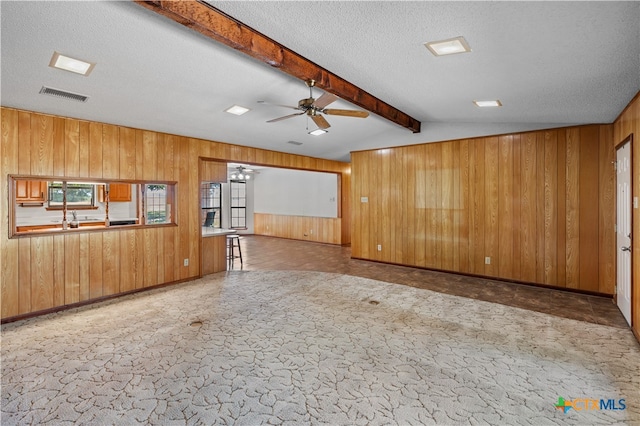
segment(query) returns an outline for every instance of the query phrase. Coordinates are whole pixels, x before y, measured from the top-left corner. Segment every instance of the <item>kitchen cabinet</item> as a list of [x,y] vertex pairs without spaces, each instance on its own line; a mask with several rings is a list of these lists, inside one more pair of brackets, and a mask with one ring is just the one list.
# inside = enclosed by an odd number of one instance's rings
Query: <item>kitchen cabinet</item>
[[16,203],[35,202],[43,203],[46,201],[47,181],[15,180],[16,198]]
[[[128,183],[109,183],[109,202],[130,202],[132,199],[131,187],[132,185]],[[104,202],[105,198],[105,185],[100,185],[98,199],[100,202]]]

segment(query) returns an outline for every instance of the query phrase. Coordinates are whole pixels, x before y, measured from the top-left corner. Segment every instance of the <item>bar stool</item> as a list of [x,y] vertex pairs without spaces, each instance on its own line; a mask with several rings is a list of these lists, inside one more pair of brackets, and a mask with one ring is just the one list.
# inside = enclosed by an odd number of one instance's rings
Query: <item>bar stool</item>
[[[237,234],[226,235],[228,249],[227,254],[227,258],[229,267],[233,267],[234,261],[237,258],[239,258],[241,263],[241,267],[243,266],[243,262],[242,255],[239,238]],[[239,249],[238,250],[238,254],[235,254],[235,248]]]

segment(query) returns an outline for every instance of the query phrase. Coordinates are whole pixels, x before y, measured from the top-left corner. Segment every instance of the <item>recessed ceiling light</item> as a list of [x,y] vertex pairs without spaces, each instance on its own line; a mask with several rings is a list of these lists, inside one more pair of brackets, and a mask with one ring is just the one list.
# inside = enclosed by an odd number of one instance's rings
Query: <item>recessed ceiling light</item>
[[72,72],[86,76],[88,76],[93,69],[96,63],[91,63],[66,56],[54,51],[54,53],[51,59],[49,66],[52,67]]
[[425,43],[425,46],[436,56],[440,56],[461,53],[470,52],[471,50],[469,46],[464,37],[461,36],[445,40],[429,42]]
[[317,129],[310,132],[308,133],[311,135],[317,136],[320,135],[327,133],[329,131],[322,129]]
[[242,106],[234,105],[224,111],[239,116],[244,114],[249,111],[251,110]]
[[498,107],[502,106],[502,103],[498,100],[491,100],[487,101],[473,101],[474,104],[479,107]]

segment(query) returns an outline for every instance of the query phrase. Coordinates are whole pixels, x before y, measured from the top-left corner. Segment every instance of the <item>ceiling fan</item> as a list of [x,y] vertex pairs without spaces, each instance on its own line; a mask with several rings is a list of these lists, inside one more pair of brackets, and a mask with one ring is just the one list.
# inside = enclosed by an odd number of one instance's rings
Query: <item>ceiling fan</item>
[[[315,80],[310,79],[305,82],[309,89],[309,98],[302,99],[298,102],[298,106],[294,107],[283,105],[277,105],[301,111],[267,121],[267,123],[273,123],[293,117],[305,114],[310,117],[319,128],[324,130],[331,126],[321,114],[364,118],[368,117],[369,113],[364,111],[337,109],[328,109],[325,107],[337,100],[338,97],[327,92],[323,93],[318,99],[313,98],[312,89],[315,85]],[[265,103],[263,100],[258,102]]]
[[238,171],[233,171],[230,177],[233,180],[250,180],[251,178],[251,174],[256,174],[260,173],[252,169],[244,166],[243,165],[239,165],[234,169]]

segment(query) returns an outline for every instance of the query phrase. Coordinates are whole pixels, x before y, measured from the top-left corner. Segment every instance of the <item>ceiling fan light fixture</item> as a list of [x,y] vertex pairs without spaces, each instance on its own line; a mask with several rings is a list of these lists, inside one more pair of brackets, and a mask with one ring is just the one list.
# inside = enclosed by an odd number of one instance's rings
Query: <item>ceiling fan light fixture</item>
[[309,134],[311,135],[318,136],[323,134],[328,133],[328,131],[324,129],[315,129],[317,130],[310,131]]
[[50,61],[49,66],[55,68],[68,71],[86,76],[90,74],[94,67],[96,63],[91,63],[73,58],[63,55],[56,51],[55,50]]
[[442,56],[454,54],[471,52],[471,49],[464,37],[460,36],[453,38],[444,40],[428,42],[424,44],[434,56]]
[[478,107],[484,108],[487,107],[501,107],[502,105],[501,101],[499,100],[490,100],[480,101],[474,100],[473,103]]
[[225,112],[239,116],[244,114],[250,111],[248,108],[237,105],[233,105],[225,110]]

